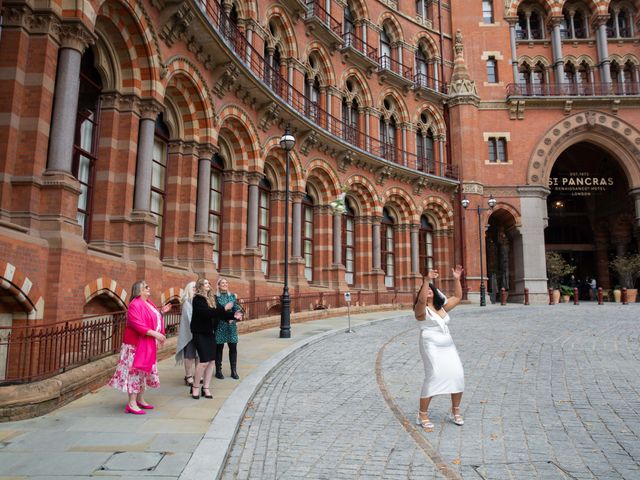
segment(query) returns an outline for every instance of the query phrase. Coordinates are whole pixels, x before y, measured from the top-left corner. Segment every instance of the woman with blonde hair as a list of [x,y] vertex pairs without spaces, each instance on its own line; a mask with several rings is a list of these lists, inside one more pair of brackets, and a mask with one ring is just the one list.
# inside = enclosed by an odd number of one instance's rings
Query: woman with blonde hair
[[159,310],[150,300],[150,287],[144,279],[133,284],[127,314],[126,323],[120,355],[116,370],[108,385],[128,394],[128,402],[125,408],[125,412],[137,415],[142,415],[155,407],[145,402],[144,395],[146,388],[159,388],[159,382],[157,367],[157,344],[163,345],[166,339],[164,332],[164,324],[162,314],[168,312],[172,306],[168,303]]
[[194,384],[194,371],[197,359],[197,352],[194,344],[190,326],[192,315],[192,300],[196,290],[196,281],[191,281],[185,285],[181,300],[182,312],[175,357],[176,365],[180,364],[184,362],[185,375],[184,380],[186,385],[190,387]]
[[[200,361],[195,370],[195,381],[191,389],[191,397],[198,400],[202,394],[205,398],[212,398],[209,387],[213,371],[216,352],[215,327],[217,321],[232,318],[234,313],[223,308],[217,307],[215,298],[209,280],[201,277],[196,283],[196,292],[192,301],[193,311],[190,326],[194,344]],[[204,379],[201,386],[200,379]]]

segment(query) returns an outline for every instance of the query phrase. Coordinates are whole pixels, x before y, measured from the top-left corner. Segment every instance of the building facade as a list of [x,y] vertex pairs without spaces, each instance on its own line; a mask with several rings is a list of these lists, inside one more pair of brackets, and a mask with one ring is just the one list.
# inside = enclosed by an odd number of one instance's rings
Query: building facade
[[[280,294],[283,283],[286,154],[278,143],[287,126],[297,140],[289,156],[290,231],[289,282],[295,292],[363,290],[415,291],[426,268],[439,267],[446,290],[451,265],[464,264],[469,298],[477,298],[482,271],[492,294],[504,287],[519,301],[527,287],[534,302],[546,295],[545,250],[560,251],[580,266],[577,275],[596,276],[604,287],[611,284],[608,262],[612,254],[638,251],[640,207],[639,19],[640,1],[576,1],[279,0],[187,0],[3,1],[0,45],[0,325],[9,326],[26,317],[54,321],[123,309],[131,282],[144,277],[166,302],[178,296],[182,285],[200,275],[228,277],[241,298]],[[346,212],[335,211],[329,204],[346,191]],[[486,207],[491,195],[498,202],[492,210]],[[468,212],[461,207],[463,197],[470,201]]]

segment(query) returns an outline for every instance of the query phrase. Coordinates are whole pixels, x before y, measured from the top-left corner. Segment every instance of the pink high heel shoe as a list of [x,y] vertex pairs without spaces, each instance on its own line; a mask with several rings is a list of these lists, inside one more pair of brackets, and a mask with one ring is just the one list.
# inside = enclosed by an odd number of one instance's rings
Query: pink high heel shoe
[[136,415],[144,415],[147,413],[143,410],[139,410],[137,411],[130,407],[128,403],[125,408],[125,413],[128,413]]

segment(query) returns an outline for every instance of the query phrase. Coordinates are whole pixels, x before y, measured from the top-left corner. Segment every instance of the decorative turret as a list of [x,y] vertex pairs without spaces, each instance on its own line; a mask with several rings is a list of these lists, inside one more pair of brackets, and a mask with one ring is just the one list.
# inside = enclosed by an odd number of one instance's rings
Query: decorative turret
[[448,91],[451,97],[458,97],[462,96],[469,97],[474,97],[474,101],[479,101],[479,99],[476,87],[475,82],[471,79],[465,63],[463,51],[464,49],[461,31],[459,29],[456,31],[454,48],[455,54],[454,67]]

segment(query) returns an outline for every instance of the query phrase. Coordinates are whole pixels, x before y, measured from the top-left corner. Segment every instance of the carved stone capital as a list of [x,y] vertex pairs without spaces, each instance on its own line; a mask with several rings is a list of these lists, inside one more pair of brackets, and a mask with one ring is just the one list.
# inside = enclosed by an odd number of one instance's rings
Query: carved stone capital
[[390,177],[392,173],[392,169],[389,165],[384,165],[379,168],[376,172],[376,184],[383,186],[386,180],[386,179]]
[[211,144],[201,144],[196,147],[197,151],[198,158],[211,160],[214,154],[219,151],[219,147]]
[[58,39],[61,48],[68,48],[76,50],[82,53],[91,45],[95,42],[95,35],[87,29],[87,28],[84,24],[77,22],[69,23],[56,24],[54,27],[55,34]]
[[145,99],[140,101],[139,106],[139,112],[141,119],[147,119],[155,121],[159,113],[163,111],[164,107],[154,99]]
[[221,69],[220,75],[214,85],[212,90],[219,98],[223,98],[225,95],[233,86],[237,81],[240,74],[238,67],[232,62],[227,62]]
[[251,185],[258,185],[260,182],[264,177],[263,173],[257,172],[248,172],[246,175],[247,180],[250,186]]
[[282,110],[280,106],[277,102],[272,101],[268,103],[262,107],[259,113],[259,123],[258,125],[260,129],[266,132],[278,119]]
[[310,130],[303,135],[300,144],[300,152],[304,155],[308,155],[311,149],[317,145],[319,141],[319,136],[317,130]]

